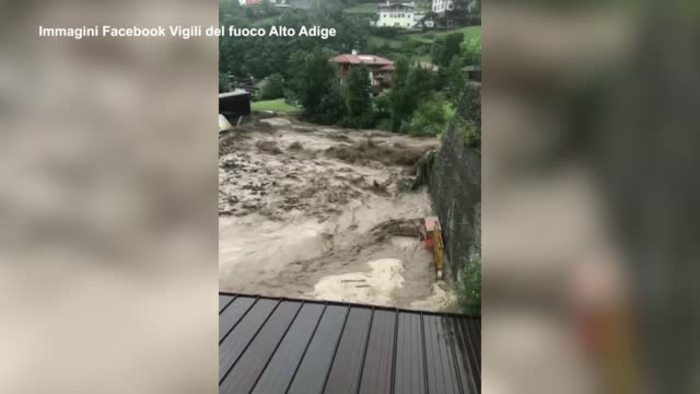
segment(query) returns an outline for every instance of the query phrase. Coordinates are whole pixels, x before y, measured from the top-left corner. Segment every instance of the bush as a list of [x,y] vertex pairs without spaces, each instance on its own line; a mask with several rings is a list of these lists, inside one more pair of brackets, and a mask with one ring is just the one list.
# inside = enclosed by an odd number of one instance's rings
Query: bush
[[374,128],[376,124],[376,120],[373,113],[369,109],[369,111],[360,115],[356,116],[347,116],[339,121],[338,125],[345,128],[360,129]]
[[434,136],[438,135],[446,128],[449,121],[453,118],[455,111],[453,107],[446,101],[438,99],[428,99],[420,105],[414,114],[408,127],[409,133],[415,135],[430,135]]
[[322,96],[319,103],[316,108],[316,112],[309,112],[306,118],[311,122],[316,123],[329,125],[336,124],[339,119],[343,119],[347,114],[345,101],[337,82],[331,82],[328,87],[328,92]]
[[471,147],[476,148],[480,147],[481,143],[481,137],[476,127],[473,122],[467,121],[460,117],[456,117],[454,122],[454,126],[461,137],[466,145]]
[[464,38],[464,33],[460,32],[456,32],[437,38],[434,42],[431,53],[432,62],[437,65],[447,67],[455,56],[460,55]]
[[391,116],[391,103],[389,94],[383,93],[375,97],[373,101],[373,108],[375,115],[377,119],[389,119]]
[[462,52],[461,56],[464,64],[469,65],[481,65],[481,53],[482,55],[481,41],[474,39],[465,42],[462,46],[461,51]]
[[350,72],[346,80],[345,87],[343,92],[346,100],[347,111],[350,118],[355,118],[364,117],[372,109],[371,94],[371,84],[369,71],[364,67],[355,67]]
[[383,119],[379,120],[375,127],[380,130],[387,131],[392,131],[391,126],[392,128],[391,120],[389,119]]
[[472,147],[476,148],[480,146],[481,141],[480,140],[480,136],[478,135],[474,126],[468,123],[465,127],[460,130],[463,139],[466,145]]
[[260,100],[272,100],[284,97],[285,94],[284,83],[282,75],[277,73],[268,77],[266,82],[260,92]]
[[400,31],[400,29],[393,27],[384,26],[382,27],[377,27],[373,29],[372,30],[372,34],[379,37],[390,39],[397,37]]
[[477,316],[481,315],[481,261],[472,261],[465,265],[461,274],[459,289],[458,300],[459,303],[464,312],[470,315]]
[[303,109],[302,118],[313,123],[328,124],[334,124],[346,115],[346,104],[336,77],[336,69],[328,60],[331,56],[330,52],[321,49],[317,49],[311,52],[298,51],[293,54],[290,61],[296,71],[293,78],[287,82],[297,99],[298,103]]

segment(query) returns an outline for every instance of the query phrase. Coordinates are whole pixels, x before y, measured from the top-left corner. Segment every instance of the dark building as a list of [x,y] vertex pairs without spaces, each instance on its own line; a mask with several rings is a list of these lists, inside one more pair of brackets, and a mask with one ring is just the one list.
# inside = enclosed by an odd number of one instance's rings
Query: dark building
[[231,92],[219,94],[219,113],[223,115],[233,123],[237,121],[239,117],[250,115],[251,113],[251,93],[241,89],[237,89]]

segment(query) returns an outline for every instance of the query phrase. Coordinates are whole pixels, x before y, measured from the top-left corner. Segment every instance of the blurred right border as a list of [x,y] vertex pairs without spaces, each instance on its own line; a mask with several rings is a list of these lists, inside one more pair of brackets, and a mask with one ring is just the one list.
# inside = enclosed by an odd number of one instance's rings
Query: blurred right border
[[620,392],[625,393],[651,392],[696,393],[700,388],[697,377],[698,353],[697,339],[698,313],[695,215],[698,190],[696,164],[700,56],[697,2],[541,2],[525,5],[521,2],[492,1],[483,6],[483,219],[482,246],[484,303],[483,358],[484,365],[483,392],[554,393]]

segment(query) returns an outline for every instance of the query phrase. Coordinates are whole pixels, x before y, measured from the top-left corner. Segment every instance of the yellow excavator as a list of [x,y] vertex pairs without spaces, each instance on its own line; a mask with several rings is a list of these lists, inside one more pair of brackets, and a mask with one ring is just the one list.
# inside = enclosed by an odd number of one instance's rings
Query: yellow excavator
[[437,217],[427,217],[421,220],[420,232],[421,240],[423,241],[426,248],[432,249],[433,255],[433,259],[436,270],[436,276],[437,280],[443,280],[444,258],[444,247],[440,223]]

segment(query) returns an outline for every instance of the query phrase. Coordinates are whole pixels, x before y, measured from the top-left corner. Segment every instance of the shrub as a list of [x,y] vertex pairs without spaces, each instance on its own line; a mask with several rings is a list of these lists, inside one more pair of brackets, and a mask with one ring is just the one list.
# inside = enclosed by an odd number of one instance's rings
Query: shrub
[[284,88],[284,83],[282,75],[278,73],[268,76],[267,80],[260,93],[260,100],[271,100],[283,97],[285,93]]
[[380,130],[389,131],[391,131],[391,120],[389,119],[381,119],[376,125],[375,127]]
[[372,33],[376,36],[389,39],[392,39],[398,36],[400,29],[394,27],[382,26],[384,27],[379,27],[372,29]]
[[419,135],[438,135],[444,130],[448,123],[453,117],[455,112],[454,108],[446,101],[438,99],[430,99],[425,101],[421,104],[413,115],[408,129],[410,134]]
[[481,143],[481,137],[476,127],[473,122],[467,121],[459,117],[455,118],[454,126],[461,137],[466,145],[471,147],[476,148],[480,147]]

